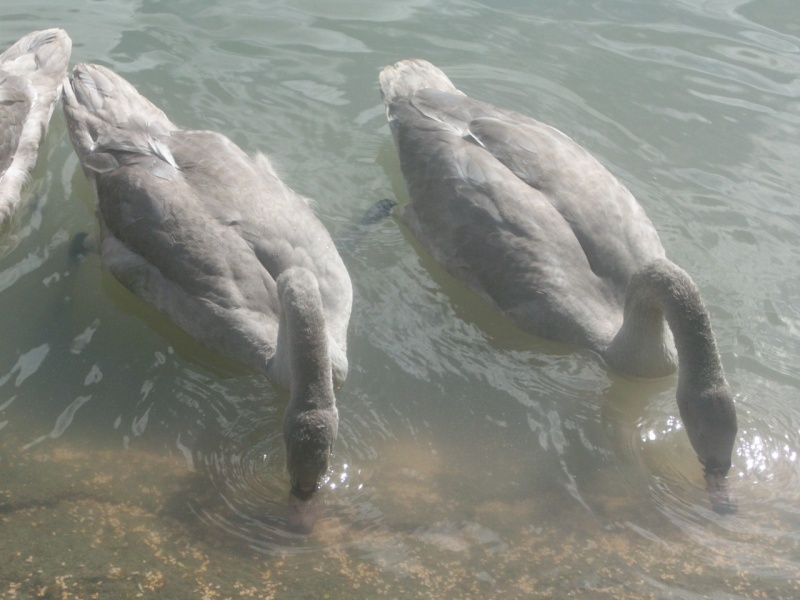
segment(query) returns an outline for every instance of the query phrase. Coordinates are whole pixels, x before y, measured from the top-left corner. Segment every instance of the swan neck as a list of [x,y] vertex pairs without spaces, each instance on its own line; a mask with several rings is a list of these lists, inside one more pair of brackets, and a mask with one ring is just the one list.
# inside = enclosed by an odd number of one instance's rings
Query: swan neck
[[[710,318],[697,286],[686,272],[668,260],[660,259],[647,265],[631,277],[626,294],[623,325],[609,346],[610,362],[620,362],[624,356],[635,369],[616,364],[612,365],[632,374],[645,377],[662,376],[675,370],[675,358],[671,348],[674,339],[680,380],[704,382],[706,386],[725,378],[711,325]],[[650,344],[651,348],[643,348],[644,344]],[[669,332],[664,325],[665,320],[669,327]]]
[[276,355],[274,361],[288,371],[289,386],[293,410],[308,410],[331,407],[335,402],[333,394],[332,373],[327,330],[318,283],[313,274],[306,269],[292,268],[280,275],[277,282],[281,309]]
[[665,261],[652,269],[652,279],[654,283],[649,285],[651,292],[660,302],[664,315],[673,335],[678,356],[679,368],[679,379],[695,381],[700,379],[707,385],[724,379],[721,361],[712,329],[710,315],[704,304],[698,287],[686,272],[669,262]]

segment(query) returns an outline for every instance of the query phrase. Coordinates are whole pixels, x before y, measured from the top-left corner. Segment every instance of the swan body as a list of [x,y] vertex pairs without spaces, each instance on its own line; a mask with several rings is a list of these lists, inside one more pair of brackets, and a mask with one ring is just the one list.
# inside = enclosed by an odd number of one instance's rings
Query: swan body
[[697,287],[687,273],[667,259],[654,226],[629,191],[581,146],[559,131],[529,117],[470,98],[456,88],[441,70],[424,60],[408,60],[384,68],[380,75],[381,90],[411,202],[400,211],[404,222],[431,254],[454,276],[462,280],[524,330],[540,336],[593,349],[615,370],[639,377],[662,377],[678,370],[677,400],[686,430],[707,474],[719,479],[729,471],[737,425],[731,391],[725,379],[708,314]]
[[0,55],[0,226],[7,222],[19,203],[21,189],[36,163],[39,146],[46,131],[66,72],[71,49],[71,40],[61,28],[28,33]]
[[110,70],[95,64],[77,65],[63,91],[63,105],[71,141],[96,192],[102,263],[119,281],[205,345],[240,360],[291,392],[284,418],[284,434],[293,495],[309,498],[326,470],[338,423],[333,386],[341,384],[347,375],[346,336],[352,301],[351,280],[330,236],[304,200],[281,181],[265,155],[250,157],[221,133],[180,129],[128,82]]

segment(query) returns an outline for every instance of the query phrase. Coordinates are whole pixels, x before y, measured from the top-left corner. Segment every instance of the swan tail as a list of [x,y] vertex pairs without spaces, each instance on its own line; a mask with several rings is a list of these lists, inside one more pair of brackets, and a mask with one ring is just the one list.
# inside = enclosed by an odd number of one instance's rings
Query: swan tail
[[71,40],[64,30],[58,28],[32,32],[24,36],[0,55],[0,68],[9,71],[20,76],[23,72],[32,73],[37,71],[60,82],[66,72],[72,44]]
[[112,71],[99,65],[84,63],[75,66],[71,77],[64,85],[62,101],[71,141],[86,171],[105,172],[112,170],[118,166],[116,154],[120,152],[155,156],[178,168],[166,141],[170,134],[177,129],[160,109],[143,96],[127,81]]
[[3,125],[3,140],[0,146],[0,227],[10,218],[20,201],[20,192],[36,162],[40,144],[46,132],[67,69],[72,43],[68,35],[61,28],[31,32],[19,40],[0,55],[0,102]]
[[383,68],[379,76],[381,93],[385,104],[389,105],[400,98],[407,97],[422,89],[433,89],[456,94],[463,95],[442,71],[432,64],[422,59],[408,59]]
[[112,71],[100,65],[84,63],[75,65],[70,83],[70,94],[65,93],[65,98],[68,105],[73,106],[77,104],[100,120],[116,128],[133,130],[141,128],[156,133],[166,133],[177,129],[162,111],[141,94],[126,80]]

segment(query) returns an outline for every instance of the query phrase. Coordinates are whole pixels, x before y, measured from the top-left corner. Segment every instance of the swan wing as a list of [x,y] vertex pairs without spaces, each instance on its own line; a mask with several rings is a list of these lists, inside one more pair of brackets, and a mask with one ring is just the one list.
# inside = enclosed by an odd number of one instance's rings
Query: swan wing
[[210,131],[186,131],[172,137],[170,148],[181,169],[181,174],[189,187],[196,191],[196,200],[219,226],[228,230],[246,244],[273,283],[283,271],[294,266],[304,267],[314,273],[318,281],[327,324],[342,351],[346,346],[346,332],[352,304],[352,287],[347,270],[328,231],[316,216],[306,200],[282,182],[266,156],[260,153],[251,158],[225,136]]
[[560,131],[527,116],[440,89],[425,88],[415,92],[411,98],[412,105],[428,119],[458,133],[465,139],[483,148],[524,183],[539,191],[570,226],[594,273],[609,280],[622,296],[632,274],[648,261],[665,256],[655,227],[630,192],[588,152]]
[[514,113],[499,114],[490,108],[488,115],[474,118],[467,124],[470,136],[523,182],[540,192],[564,218],[571,228],[593,270],[598,276],[611,279],[620,292],[624,292],[631,275],[647,262],[665,255],[654,226],[630,192],[588,152],[560,131],[537,121]]
[[293,265],[305,266],[318,276],[323,300],[340,337],[342,351],[353,293],[347,272],[325,228],[314,216],[306,201],[282,183],[265,157],[251,158],[226,137],[216,132],[180,130],[126,81],[109,70],[92,65],[80,65],[64,94],[64,106],[71,138],[87,174],[96,187],[101,225],[104,230],[103,261],[117,278],[201,341],[262,369],[265,355],[272,355],[276,346],[279,308],[275,281],[281,272]]
[[31,99],[27,92],[27,86],[25,80],[6,72],[0,70],[0,133],[0,177],[4,174],[12,163],[26,119],[31,107]]
[[[244,239],[220,217],[229,210],[233,174],[216,182],[206,165],[220,161],[231,170],[243,160],[244,152],[205,156],[204,152],[219,151],[221,146],[197,146],[191,132],[182,132],[121,77],[97,65],[79,65],[64,90],[64,108],[71,139],[85,171],[95,188],[102,235],[101,251],[103,264],[122,283],[206,345],[221,350],[257,368],[263,368],[274,349],[277,337],[278,305],[275,282]],[[253,176],[239,184],[251,188],[259,181]]]
[[[405,213],[410,226],[439,260],[510,314],[522,327],[542,335],[603,348],[621,323],[625,292],[631,275],[646,264],[665,255],[656,230],[630,192],[589,153],[563,133],[530,117],[467,97],[438,68],[422,60],[409,60],[385,68],[380,75],[381,89],[412,201]],[[565,336],[545,331],[545,321],[566,327],[575,322],[578,331]],[[498,241],[489,254],[469,254],[467,243],[486,245],[491,238]],[[531,325],[517,315],[527,298],[528,313],[547,315]],[[486,277],[478,283],[474,271],[486,265]],[[566,314],[562,319],[551,318],[551,312]],[[525,233],[509,238],[511,230]],[[508,281],[494,281],[508,274]],[[476,215],[479,208],[485,218]]]
[[526,330],[558,340],[583,343],[607,336],[612,324],[602,318],[619,310],[613,292],[604,280],[595,275],[571,226],[541,191],[524,182],[482,145],[476,143],[468,126],[471,107],[463,95],[438,91],[413,95],[409,98],[396,97],[387,108],[411,201],[404,209],[403,216],[410,229],[447,269],[493,303]]

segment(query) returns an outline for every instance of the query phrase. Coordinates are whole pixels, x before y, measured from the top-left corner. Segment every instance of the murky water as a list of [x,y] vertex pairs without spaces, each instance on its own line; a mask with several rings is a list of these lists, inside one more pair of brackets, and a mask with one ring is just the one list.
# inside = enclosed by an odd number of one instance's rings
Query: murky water
[[[66,248],[75,232],[96,230],[90,190],[56,113],[23,207],[0,243],[0,590],[7,597],[363,597],[511,598],[520,597],[797,597],[800,572],[800,249],[800,4],[770,0],[545,2],[399,1],[196,2],[37,0],[0,9],[0,47],[31,30],[61,25],[73,37],[73,61],[98,61],[122,73],[181,126],[222,130],[247,151],[268,151],[289,185],[314,200],[317,212],[339,242],[354,283],[355,301],[349,336],[350,376],[339,394],[340,431],[314,534],[306,538],[285,532],[287,482],[280,425],[287,395],[235,363],[201,347],[101,271],[96,255],[71,263]],[[363,211],[382,196],[407,201],[376,84],[381,66],[416,55],[441,66],[464,91],[556,125],[587,147],[631,188],[655,224],[670,257],[692,274],[704,293],[736,400],[740,426],[732,476],[741,511],[722,518],[708,507],[700,468],[677,415],[674,377],[647,383],[611,374],[594,354],[523,335],[445,273],[393,219],[354,239],[351,231]]]

